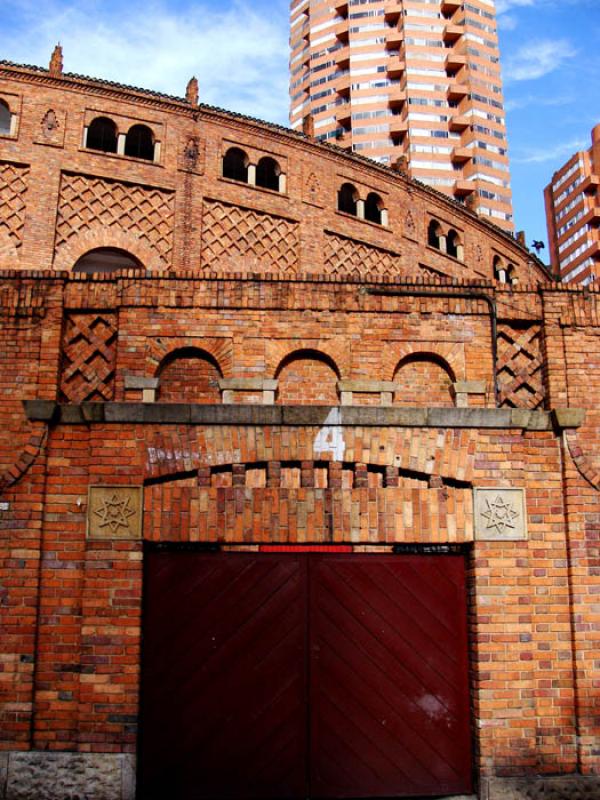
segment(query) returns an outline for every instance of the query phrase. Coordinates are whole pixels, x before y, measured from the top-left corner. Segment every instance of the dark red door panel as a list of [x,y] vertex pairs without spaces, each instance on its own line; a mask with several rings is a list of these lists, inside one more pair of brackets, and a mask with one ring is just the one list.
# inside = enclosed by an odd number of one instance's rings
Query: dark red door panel
[[292,798],[306,796],[306,718],[307,708],[305,667],[306,599],[305,562],[296,557],[227,556],[175,552],[149,554],[146,563],[146,595],[142,679],[140,797],[176,800],[199,798]]
[[310,560],[311,788],[314,797],[382,797],[462,793],[471,791],[469,708],[466,654],[466,615],[463,559],[456,557],[407,556],[399,557],[314,557]]

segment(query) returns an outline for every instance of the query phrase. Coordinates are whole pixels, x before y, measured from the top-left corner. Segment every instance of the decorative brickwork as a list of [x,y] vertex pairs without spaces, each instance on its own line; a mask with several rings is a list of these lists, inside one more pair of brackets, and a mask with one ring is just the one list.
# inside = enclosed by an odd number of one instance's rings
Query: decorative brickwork
[[217,267],[221,270],[267,272],[272,271],[283,272],[292,274],[297,271],[299,262],[299,244],[298,225],[294,221],[278,216],[217,201],[206,200],[204,204],[203,225],[202,266],[206,269],[213,269]]
[[384,249],[330,232],[326,231],[324,259],[325,273],[343,276],[359,276],[363,274],[383,275],[388,276],[400,274],[402,267],[402,260],[399,253]]
[[117,333],[115,315],[110,313],[99,314],[91,313],[73,313],[67,317],[63,336],[61,381],[60,386],[61,398],[66,402],[97,401],[106,401],[113,399]]
[[503,324],[498,326],[498,349],[497,376],[499,388],[499,406],[535,409],[542,407],[545,400],[545,389],[543,379],[543,361],[541,353],[541,326],[536,324],[522,326]]
[[[26,211],[27,182],[29,170],[27,166],[5,162],[0,162],[0,260],[10,241],[15,249],[20,247],[22,242]],[[6,244],[3,246],[2,238],[3,233],[7,240]]]
[[[136,239],[140,242],[145,255],[149,251],[161,265],[168,265],[171,259],[174,219],[174,194],[166,190],[77,174],[64,173],[62,177],[56,228],[56,249],[58,266],[70,268],[74,265],[65,260],[69,254],[73,259],[83,254],[78,239],[83,239],[87,249],[110,246],[127,248],[136,256],[140,252]],[[151,268],[153,263],[145,263],[146,268]]]

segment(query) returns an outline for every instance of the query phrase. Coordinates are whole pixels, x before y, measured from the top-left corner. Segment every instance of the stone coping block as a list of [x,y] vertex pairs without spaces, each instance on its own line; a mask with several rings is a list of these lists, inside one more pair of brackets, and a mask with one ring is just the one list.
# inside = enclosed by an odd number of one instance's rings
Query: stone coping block
[[386,392],[394,392],[397,388],[397,384],[391,381],[359,380],[344,380],[338,382],[338,391],[343,392],[369,393]]
[[159,378],[155,377],[149,377],[126,375],[124,378],[124,388],[127,390],[157,389],[159,385]]
[[215,405],[174,403],[110,402],[103,403],[59,404],[52,401],[24,400],[25,415],[32,421],[68,424],[171,424],[226,425],[354,426],[504,429],[519,429],[535,431],[550,431],[554,427],[578,427],[586,417],[582,409],[562,409],[554,412],[534,411],[523,409],[345,406],[278,406],[221,404]]
[[486,381],[458,381],[453,384],[454,393],[458,394],[462,393],[471,394],[486,394]]

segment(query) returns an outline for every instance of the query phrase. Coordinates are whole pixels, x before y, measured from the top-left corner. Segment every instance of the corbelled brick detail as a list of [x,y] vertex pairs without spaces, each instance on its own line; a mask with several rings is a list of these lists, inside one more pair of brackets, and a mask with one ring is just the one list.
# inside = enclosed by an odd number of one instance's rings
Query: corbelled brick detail
[[63,336],[60,392],[62,399],[71,402],[112,400],[114,393],[117,330],[115,315],[108,313],[101,314],[89,313],[78,314],[74,313],[67,317]]
[[498,326],[498,350],[497,373],[500,406],[536,409],[543,406],[545,398],[545,388],[543,380],[543,360],[541,352],[541,326],[533,324],[522,327],[513,325],[503,324]]
[[298,224],[291,220],[255,210],[210,200],[204,202],[203,225],[202,268],[213,269],[217,264],[220,271],[231,271],[235,272],[248,271],[267,272],[276,270],[292,274],[297,271],[299,262],[299,241]]
[[142,244],[144,250],[153,254],[152,261],[145,266],[150,267],[158,261],[161,266],[170,264],[173,240],[174,194],[165,190],[83,175],[64,173],[62,177],[56,227],[56,259],[58,267],[71,267],[73,258],[86,252],[94,247],[120,246],[131,251],[135,255],[140,252],[136,240]]
[[358,276],[366,274],[391,276],[400,274],[403,266],[402,258],[399,253],[362,242],[327,231],[325,238],[324,267],[326,274],[345,276]]
[[0,161],[0,266],[13,266],[9,263],[2,264],[2,258],[8,258],[12,251],[10,244],[16,249],[21,247],[22,243],[26,212],[26,197],[28,185],[28,176],[29,170],[27,166]]

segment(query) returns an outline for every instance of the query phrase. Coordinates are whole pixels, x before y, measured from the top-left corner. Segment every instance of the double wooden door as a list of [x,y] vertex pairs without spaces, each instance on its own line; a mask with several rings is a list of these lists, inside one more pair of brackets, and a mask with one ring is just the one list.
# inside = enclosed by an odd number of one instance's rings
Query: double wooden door
[[169,551],[147,553],[145,569],[139,796],[145,799],[193,800],[200,798],[373,798],[470,793],[471,771],[464,561],[459,555],[393,556],[298,553],[218,554]]

